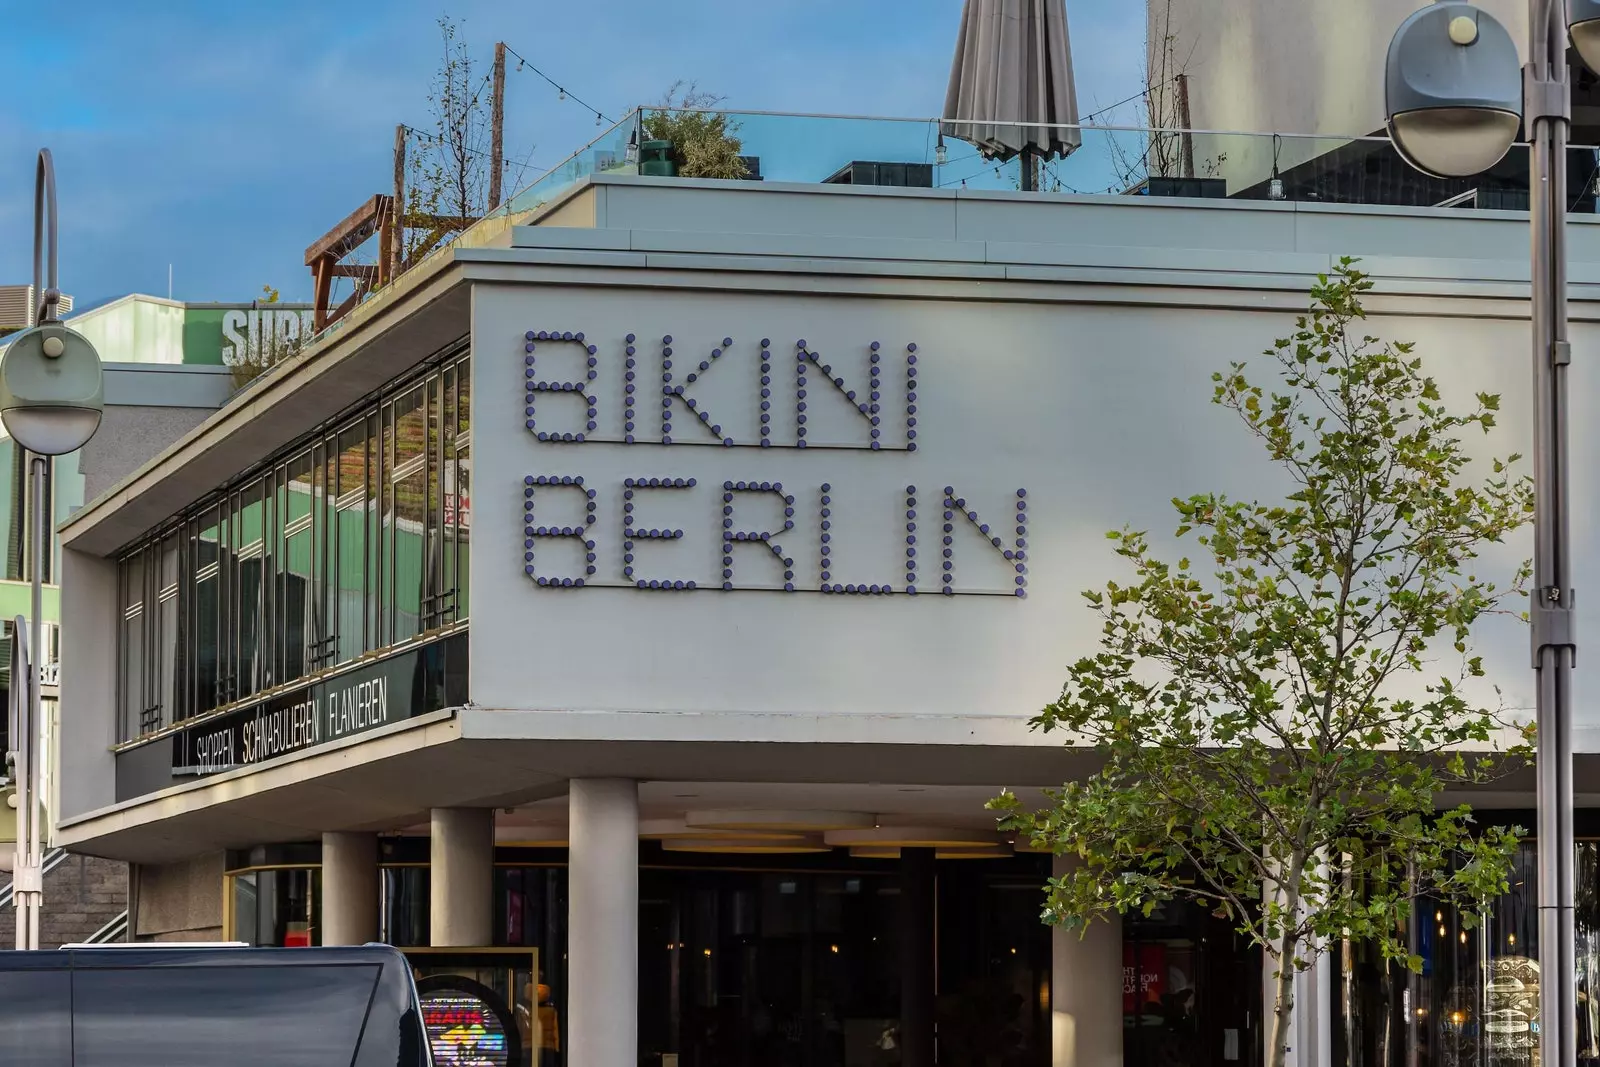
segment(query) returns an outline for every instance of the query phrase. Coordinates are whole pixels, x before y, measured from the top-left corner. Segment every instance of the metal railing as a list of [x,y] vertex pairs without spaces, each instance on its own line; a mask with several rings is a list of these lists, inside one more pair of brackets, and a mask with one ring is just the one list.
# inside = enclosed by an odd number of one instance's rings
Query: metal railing
[[[1060,144],[1066,152],[1029,164],[1036,195],[1172,197],[1385,206],[1447,210],[1480,209],[1528,210],[1528,146],[1519,144],[1492,170],[1470,179],[1437,179],[1422,174],[1403,161],[1386,135],[1345,136],[1087,124],[1028,124],[1029,138]],[[484,246],[593,175],[640,173],[639,158],[653,138],[706,125],[712,119],[742,163],[745,179],[763,182],[888,185],[908,188],[1004,192],[1024,187],[1022,158],[996,159],[977,146],[1007,132],[1007,125],[963,119],[910,118],[724,110],[706,111],[646,106],[634,110],[401,273],[400,278],[453,248]],[[1567,151],[1572,212],[1595,212],[1600,148],[1576,144]],[[681,177],[695,176],[690,166],[679,171]],[[323,334],[340,329],[336,321]]]
[[83,940],[81,944],[94,945],[118,943],[126,940],[129,922],[129,912],[125,910]]

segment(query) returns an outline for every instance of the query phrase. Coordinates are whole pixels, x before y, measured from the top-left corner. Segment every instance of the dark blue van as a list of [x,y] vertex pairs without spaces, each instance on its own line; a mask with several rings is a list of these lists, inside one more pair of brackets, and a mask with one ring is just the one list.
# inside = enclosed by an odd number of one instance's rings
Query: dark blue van
[[71,947],[60,951],[0,952],[0,1063],[8,1067],[332,1067],[431,1067],[413,974],[401,953],[389,947],[258,949],[235,947],[128,945]]

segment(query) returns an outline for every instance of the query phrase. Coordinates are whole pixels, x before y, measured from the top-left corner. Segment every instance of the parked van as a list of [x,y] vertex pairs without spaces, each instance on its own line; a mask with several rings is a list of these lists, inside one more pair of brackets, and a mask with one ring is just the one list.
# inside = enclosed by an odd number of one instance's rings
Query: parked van
[[125,945],[70,947],[60,951],[0,952],[0,1063],[8,1067],[331,1067],[431,1067],[428,1046],[411,969],[400,952],[386,946],[286,949],[196,946]]

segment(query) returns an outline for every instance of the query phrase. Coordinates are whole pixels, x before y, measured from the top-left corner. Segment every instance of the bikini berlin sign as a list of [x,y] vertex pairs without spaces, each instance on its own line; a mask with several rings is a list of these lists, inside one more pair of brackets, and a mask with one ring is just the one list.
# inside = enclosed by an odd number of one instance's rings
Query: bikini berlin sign
[[[956,484],[903,486],[903,568],[867,584],[835,580],[837,492],[829,481],[800,484],[760,479],[761,461],[752,462],[756,478],[703,480],[696,474],[652,472],[619,478],[620,486],[598,485],[581,472],[581,445],[631,445],[653,464],[692,448],[908,454],[919,450],[918,394],[923,389],[916,342],[893,350],[873,339],[835,366],[802,338],[788,344],[765,338],[736,346],[732,337],[697,346],[628,334],[614,353],[604,352],[582,332],[528,330],[522,337],[526,432],[551,446],[546,468],[525,475],[523,489],[523,572],[541,587],[576,590],[608,587],[677,592],[710,590],[861,595],[927,594],[1026,597],[1028,490],[1017,487],[1002,510],[981,515]],[[720,581],[664,577],[650,546],[699,538],[714,544],[721,535]],[[667,496],[704,498],[704,520],[676,528],[651,525],[650,514]],[[621,434],[601,430],[601,369],[614,360],[620,373]],[[991,576],[1001,560],[1010,583],[973,585],[957,577],[968,552],[992,554],[983,567]],[[749,390],[736,396],[706,389],[706,380],[746,359]],[[620,539],[620,566],[615,574],[602,574],[598,545],[606,538]],[[609,501],[621,489],[621,514],[601,519],[602,489]],[[799,539],[816,558],[801,561],[783,546]],[[758,412],[752,432],[723,429]],[[979,487],[993,501],[994,486]]]

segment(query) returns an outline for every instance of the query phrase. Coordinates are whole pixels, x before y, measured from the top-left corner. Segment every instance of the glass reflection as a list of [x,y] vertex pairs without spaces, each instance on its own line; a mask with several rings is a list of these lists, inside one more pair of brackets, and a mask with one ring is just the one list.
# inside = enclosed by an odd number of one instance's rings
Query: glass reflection
[[[1515,854],[1508,893],[1486,903],[1475,916],[1436,898],[1420,897],[1404,937],[1421,961],[1420,973],[1410,974],[1401,963],[1385,964],[1373,946],[1344,941],[1336,948],[1341,977],[1336,996],[1335,1060],[1356,1067],[1540,1067],[1543,1057],[1539,1021],[1543,980],[1539,963],[1537,844],[1526,840]],[[1576,847],[1577,1062],[1600,1067],[1600,1002],[1596,998],[1600,963],[1600,841],[1582,841]]]

